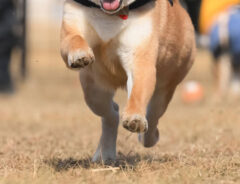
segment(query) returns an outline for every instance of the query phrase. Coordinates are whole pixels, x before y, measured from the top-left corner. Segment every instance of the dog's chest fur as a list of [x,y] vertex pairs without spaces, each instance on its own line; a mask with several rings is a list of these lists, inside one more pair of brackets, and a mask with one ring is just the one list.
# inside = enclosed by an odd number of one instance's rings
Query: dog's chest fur
[[[69,2],[65,5],[64,12],[64,20],[70,25],[74,25],[78,30],[80,34],[90,45],[93,48],[95,45],[108,43],[110,41],[114,40],[118,40],[126,45],[133,47],[137,45],[144,39],[151,34],[152,30],[152,24],[151,15],[142,15],[133,11],[129,13],[129,17],[127,20],[123,20],[117,15],[108,15],[99,9],[94,8],[90,8],[80,5],[73,2]],[[154,5],[150,3],[145,7]],[[97,37],[101,39],[95,39],[97,35]]]
[[[117,16],[108,16],[104,15],[98,16],[92,15],[92,17],[88,17],[91,25],[96,32],[100,40],[97,44],[100,48],[102,48],[100,53],[96,54],[96,62],[100,63],[100,67],[105,69],[105,79],[100,82],[107,81],[111,81],[111,85],[115,88],[126,85],[127,81],[126,82],[127,77],[129,79],[132,74],[133,62],[134,54],[136,50],[152,32],[152,22],[150,17],[135,18],[135,15],[130,16],[128,20],[122,20]],[[117,79],[113,81],[106,79],[108,78]],[[103,74],[99,75],[99,76],[103,77]],[[103,69],[98,69],[101,71]]]
[[96,32],[98,36],[102,42],[106,43],[115,38],[116,38],[119,33],[127,26],[128,22],[121,19],[118,16],[114,15],[107,15],[102,12],[101,11],[101,10],[91,10],[87,12],[85,12],[87,19],[87,20],[91,26]]

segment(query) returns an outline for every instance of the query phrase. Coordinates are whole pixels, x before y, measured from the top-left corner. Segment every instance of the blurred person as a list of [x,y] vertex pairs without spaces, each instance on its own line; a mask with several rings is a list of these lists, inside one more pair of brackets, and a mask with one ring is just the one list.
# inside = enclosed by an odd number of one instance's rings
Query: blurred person
[[16,44],[15,38],[13,32],[13,27],[15,20],[14,10],[14,6],[13,1],[9,0],[1,0],[0,3],[0,92],[12,92],[13,90],[13,85],[10,74],[10,60],[12,47]]
[[209,34],[210,31],[212,26],[218,18],[218,17],[221,13],[225,11],[229,8],[233,6],[238,5],[240,2],[239,0],[201,0],[201,6],[199,16],[199,29],[202,35],[203,34]]
[[197,43],[199,47],[203,47],[204,48],[208,47],[209,43],[208,35],[210,31],[212,26],[216,20],[219,14],[227,9],[232,6],[235,5],[239,4],[240,2],[239,0],[188,0],[180,0],[181,3],[185,8],[188,12],[191,18],[197,34],[196,35]]
[[[208,48],[209,46],[209,37],[208,37],[212,27],[220,14],[225,11],[232,6],[239,4],[240,2],[239,0],[201,0],[200,11],[199,9],[198,26],[198,31],[200,34],[197,41],[199,46],[203,47],[204,48]],[[190,1],[192,0],[188,0]]]
[[1,0],[0,3],[0,93],[11,93],[14,91],[13,82],[11,78],[10,72],[10,68],[11,54],[12,50],[15,46],[19,46],[21,48],[22,52],[22,64],[21,62],[22,75],[26,74],[25,73],[25,0],[16,0],[18,1],[10,0]]
[[240,95],[240,10],[239,8],[240,4],[240,0],[210,0],[182,0],[183,7],[184,5],[189,13],[195,27],[196,32],[198,33],[197,40],[198,45],[209,48],[213,56],[214,60],[214,74],[216,82],[217,96],[219,98],[226,96],[228,92],[232,95]]
[[240,0],[210,0],[180,0],[183,6],[188,12],[191,18],[195,28],[197,41],[199,47],[208,48],[210,51],[214,59],[214,68],[213,73],[215,80],[216,98],[213,98],[218,101],[225,97],[231,97],[236,96],[240,97],[240,7]]
[[236,96],[240,96],[240,5],[236,6],[233,6],[227,10],[218,15],[218,17],[215,21],[209,33],[210,37],[210,50],[215,60],[214,66],[214,70],[216,79],[217,91],[217,95],[220,97],[226,96],[228,94]]

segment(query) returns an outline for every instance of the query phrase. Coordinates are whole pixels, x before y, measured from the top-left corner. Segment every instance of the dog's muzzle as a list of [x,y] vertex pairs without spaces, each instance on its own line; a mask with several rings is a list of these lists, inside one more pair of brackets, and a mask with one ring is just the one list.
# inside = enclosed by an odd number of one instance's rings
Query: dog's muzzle
[[101,0],[101,9],[107,13],[112,14],[116,13],[117,12],[121,9],[122,4],[122,0]]

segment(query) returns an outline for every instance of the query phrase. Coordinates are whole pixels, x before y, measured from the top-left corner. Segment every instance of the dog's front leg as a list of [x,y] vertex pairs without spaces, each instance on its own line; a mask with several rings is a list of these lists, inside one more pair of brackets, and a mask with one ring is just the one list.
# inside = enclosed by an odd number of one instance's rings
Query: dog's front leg
[[95,58],[92,50],[88,45],[86,41],[83,38],[77,29],[73,29],[72,26],[68,26],[67,24],[63,22],[63,24],[61,32],[61,53],[63,60],[64,60],[67,67],[73,69],[79,69],[84,67],[94,62]]
[[118,110],[118,106],[112,99],[115,92],[106,90],[98,85],[95,80],[93,73],[92,73],[87,69],[85,70],[81,70],[80,75],[80,79],[84,95],[85,100],[90,109],[97,115],[101,117],[102,121],[102,133],[99,144],[97,150],[94,155],[92,161],[95,162],[99,162],[103,161],[105,164],[109,161],[114,161],[116,158],[116,145],[118,125],[119,119]]
[[122,126],[132,132],[146,132],[148,128],[148,123],[145,117],[146,113],[146,109],[154,91],[156,80],[156,67],[155,65],[157,57],[157,49],[148,49],[146,45],[146,47],[135,52],[134,53],[132,65],[131,72],[127,72],[128,78],[127,86],[129,95],[129,100],[128,98],[127,104],[121,118]]

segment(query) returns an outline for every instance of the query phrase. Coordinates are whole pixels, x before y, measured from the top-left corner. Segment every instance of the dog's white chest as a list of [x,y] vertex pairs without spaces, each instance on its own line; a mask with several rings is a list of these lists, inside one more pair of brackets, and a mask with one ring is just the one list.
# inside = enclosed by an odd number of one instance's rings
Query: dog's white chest
[[104,13],[100,12],[101,10],[97,11],[92,11],[87,13],[88,15],[87,17],[89,22],[93,28],[94,28],[97,33],[99,37],[102,41],[107,42],[115,37],[123,30],[127,23],[127,21],[126,20],[122,20],[119,16],[115,15],[107,15]]

